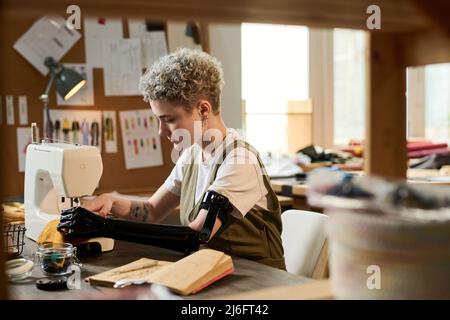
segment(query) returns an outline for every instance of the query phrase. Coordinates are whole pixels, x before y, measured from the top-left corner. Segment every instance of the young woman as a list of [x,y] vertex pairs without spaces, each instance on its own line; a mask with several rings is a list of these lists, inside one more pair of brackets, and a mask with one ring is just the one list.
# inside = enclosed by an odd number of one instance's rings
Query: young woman
[[208,244],[211,248],[266,264],[281,269],[285,269],[281,235],[282,228],[280,206],[258,154],[235,130],[226,127],[220,113],[220,99],[223,82],[223,72],[219,61],[206,53],[197,50],[181,49],[158,60],[141,78],[140,87],[153,112],[159,120],[159,134],[168,139],[174,144],[175,155],[182,151],[171,173],[163,184],[148,201],[134,201],[111,194],[103,194],[88,202],[83,203],[83,207],[104,216],[110,212],[117,217],[151,223],[156,223],[162,220],[180,204],[180,221],[195,230],[201,230],[208,211],[200,208],[200,203],[205,192],[213,191],[227,198],[233,207],[226,219],[216,219]]

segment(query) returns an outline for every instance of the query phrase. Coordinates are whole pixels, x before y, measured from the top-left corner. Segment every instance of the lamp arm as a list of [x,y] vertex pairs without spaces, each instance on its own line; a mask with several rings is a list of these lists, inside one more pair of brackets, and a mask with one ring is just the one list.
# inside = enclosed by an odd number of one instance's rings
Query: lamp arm
[[51,135],[52,127],[48,105],[49,103],[49,93],[56,77],[56,73],[52,72],[51,71],[51,76],[45,91],[40,97],[40,100],[43,101],[46,119],[46,127],[44,133],[44,139],[47,138],[52,138]]
[[51,76],[45,91],[43,95],[41,97],[45,95],[45,97],[46,95],[48,100],[48,96],[54,81],[56,77],[56,73],[52,72],[51,75]]

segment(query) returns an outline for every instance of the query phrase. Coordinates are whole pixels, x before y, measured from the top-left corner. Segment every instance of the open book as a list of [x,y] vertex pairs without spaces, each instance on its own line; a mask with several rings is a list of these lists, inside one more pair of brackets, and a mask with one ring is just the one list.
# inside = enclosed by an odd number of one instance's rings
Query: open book
[[222,252],[210,249],[202,249],[174,263],[143,258],[126,265],[89,277],[86,280],[92,285],[114,286],[117,281],[125,279],[142,280],[148,283],[154,283],[166,286],[173,291],[183,295],[195,294],[204,288],[234,271],[234,267],[231,257]]

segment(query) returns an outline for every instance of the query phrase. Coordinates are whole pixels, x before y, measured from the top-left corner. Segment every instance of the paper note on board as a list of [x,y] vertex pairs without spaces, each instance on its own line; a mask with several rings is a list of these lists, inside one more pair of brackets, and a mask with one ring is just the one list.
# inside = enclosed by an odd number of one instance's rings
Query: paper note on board
[[[27,147],[31,142],[32,144],[31,133],[31,128],[29,127],[18,127],[17,130],[17,144],[18,164],[19,172],[24,172],[25,170],[26,156],[26,151]],[[37,135],[36,139],[39,140],[39,130],[37,127],[35,131]]]
[[37,21],[17,40],[13,47],[44,76],[49,73],[49,68],[43,63],[47,57],[51,57],[58,62],[73,46],[81,37],[80,33],[76,30],[61,17],[56,16],[54,17],[46,16]]
[[139,88],[139,81],[142,74],[141,53],[141,48],[139,39],[124,39],[120,40],[103,40],[103,56],[104,78],[104,84],[105,96],[124,96],[141,95]]
[[167,25],[168,41],[169,50],[172,52],[179,48],[187,47],[188,48],[202,50],[201,44],[196,44],[193,37],[186,34],[187,29],[189,25],[186,23],[170,21]]
[[159,58],[167,54],[168,52],[167,46],[165,29],[163,24],[158,24],[149,22],[143,19],[129,19],[129,30],[130,38],[135,38],[140,39],[141,43],[141,49],[142,67],[149,67]]
[[117,129],[116,112],[114,111],[103,111],[103,127],[104,135],[105,149],[106,153],[116,153],[117,151]]
[[86,51],[86,64],[93,68],[103,68],[103,58],[102,49],[103,51],[102,41],[110,39],[115,40],[123,39],[123,30],[121,18],[88,17],[84,20],[85,53]]
[[[101,111],[91,111],[67,109],[63,110],[50,109],[51,128],[49,137],[44,137],[57,141],[76,144],[96,146],[101,152],[102,130],[102,116]],[[45,115],[44,118],[44,126],[46,127],[47,123]]]
[[14,107],[14,97],[11,95],[7,95],[6,98],[6,106],[7,124],[9,125],[13,125],[15,124]]
[[21,125],[25,125],[28,124],[28,110],[27,97],[25,96],[19,96],[19,122]]
[[158,124],[156,118],[150,109],[139,109],[141,110],[127,111],[120,112],[120,118],[122,134],[122,139],[125,157],[126,169],[131,169],[158,166],[163,164],[161,145],[160,138],[158,134]]

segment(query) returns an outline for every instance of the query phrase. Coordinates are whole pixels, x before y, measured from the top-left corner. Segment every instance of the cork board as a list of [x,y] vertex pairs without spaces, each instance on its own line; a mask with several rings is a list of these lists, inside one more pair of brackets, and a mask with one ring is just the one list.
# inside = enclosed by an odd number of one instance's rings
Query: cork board
[[[36,122],[40,130],[40,137],[42,137],[43,121],[43,106],[38,97],[45,91],[49,78],[43,76],[12,47],[15,42],[40,16],[28,14],[14,16],[1,13],[0,30],[1,58],[0,93],[2,100],[2,115],[3,121],[0,125],[0,148],[1,152],[0,163],[1,172],[0,183],[0,200],[23,195],[24,185],[24,173],[19,173],[17,154],[16,129],[19,125],[18,95],[26,95],[28,103],[28,123]],[[124,193],[154,192],[163,182],[170,172],[173,166],[170,156],[172,146],[167,139],[161,138],[164,165],[140,169],[126,170],[122,144],[119,112],[129,110],[148,108],[150,106],[139,96],[105,96],[103,85],[103,69],[93,69],[95,106],[78,107],[74,106],[62,107],[56,105],[56,96],[54,87],[50,95],[50,109],[102,110],[116,110],[118,145],[118,153],[105,153],[105,146],[102,142],[102,156],[104,168],[99,188],[95,193],[100,193],[115,190]],[[83,36],[63,58],[60,62],[75,63],[85,63],[84,37]],[[14,95],[15,125],[6,125],[5,95]],[[128,37],[128,26],[126,18],[122,18],[124,37]],[[83,28],[79,32],[83,35]]]

